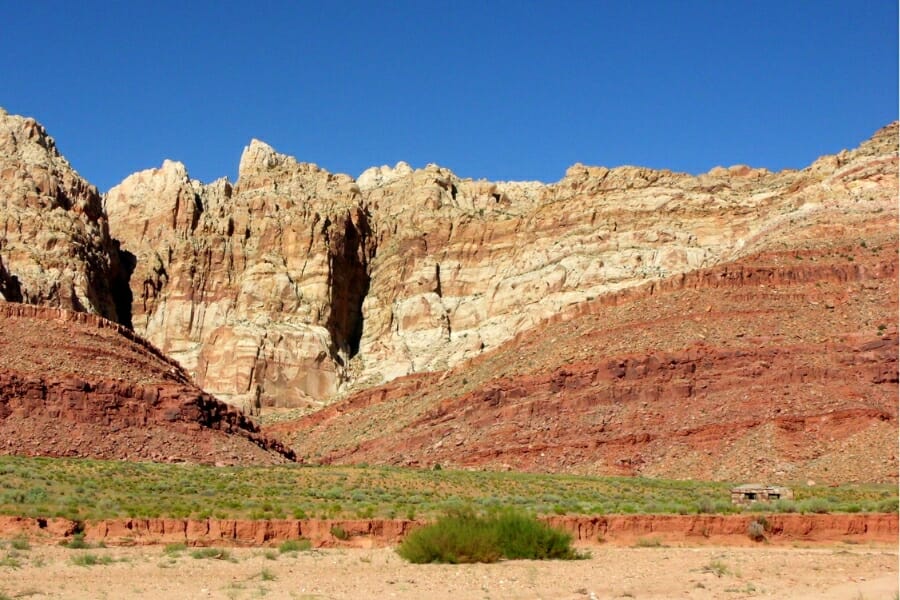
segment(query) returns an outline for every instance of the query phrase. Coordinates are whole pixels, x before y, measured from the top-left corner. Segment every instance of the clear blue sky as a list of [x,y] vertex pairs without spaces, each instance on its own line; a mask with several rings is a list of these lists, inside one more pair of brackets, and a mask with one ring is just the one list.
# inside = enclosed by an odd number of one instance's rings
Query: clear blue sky
[[242,147],[254,136],[301,160],[355,176],[369,166],[405,160],[417,168],[434,161],[464,177],[556,181],[573,162],[611,166],[633,164],[698,173],[716,166],[743,163],[775,169],[804,166],[820,155],[855,146],[898,115],[898,9],[896,0],[775,2],[715,0],[545,2],[517,1],[248,2],[181,0],[175,2],[0,0],[0,107],[41,120],[75,168],[104,191],[135,170],[158,166],[167,157],[184,162],[193,177],[206,181],[225,175],[234,180]]

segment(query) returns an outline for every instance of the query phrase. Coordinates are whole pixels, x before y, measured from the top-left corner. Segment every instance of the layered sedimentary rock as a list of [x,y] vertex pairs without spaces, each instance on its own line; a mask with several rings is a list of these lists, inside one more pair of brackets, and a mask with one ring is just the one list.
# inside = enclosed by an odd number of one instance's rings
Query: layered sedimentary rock
[[880,236],[871,228],[864,233],[865,249],[857,238],[832,248],[793,248],[787,252],[755,255],[736,262],[600,297],[448,372],[413,375],[359,393],[301,420],[272,426],[266,432],[280,436],[308,461],[524,470],[705,479],[827,482],[896,481],[898,467],[897,256],[896,215],[884,219]]
[[[447,371],[413,375],[356,394],[314,415],[270,428],[310,462],[445,466],[742,480],[896,481],[898,467],[897,258],[897,130],[894,124],[855,151],[822,159],[802,172],[771,176],[790,185],[780,188],[730,252],[719,254],[719,264],[619,289],[568,306],[498,346]],[[725,208],[695,213],[708,220],[708,232],[724,214],[734,217],[725,230],[746,219],[742,211]],[[372,288],[378,290],[376,258]]]
[[100,196],[96,188],[82,179],[59,153],[53,139],[42,126],[33,119],[9,115],[0,108],[0,299],[53,306],[99,314],[117,320],[116,288],[121,282],[116,250],[109,234]]
[[729,261],[764,248],[771,235],[793,221],[833,212],[844,227],[895,199],[897,127],[894,123],[855,151],[822,158],[806,170],[775,173],[747,167],[716,168],[700,177],[633,167],[610,169],[575,165],[558,184],[469,181],[433,164],[417,171],[405,164],[370,169],[354,181],[279,154],[255,141],[242,157],[239,179],[234,189],[224,180],[205,186],[190,180],[183,166],[167,162],[159,169],[136,174],[109,192],[106,201],[113,232],[137,263],[131,282],[134,327],[179,360],[202,386],[243,406],[300,406],[311,401],[324,401],[407,374],[447,369],[496,347],[554,315],[607,293]]
[[361,372],[367,384],[415,372],[446,369],[504,342],[549,317],[590,298],[645,282],[732,260],[763,247],[769,233],[808,215],[837,210],[841,225],[896,202],[897,126],[893,123],[857,150],[823,158],[805,170],[775,173],[743,166],[716,169],[699,176],[630,167],[611,169],[575,165],[560,182],[546,186],[534,183],[493,183],[460,179],[447,170],[434,166],[415,171],[404,165],[371,169],[359,177],[359,185],[376,225],[378,253],[371,264],[371,288],[364,305],[365,325],[360,352]]
[[362,321],[360,306],[368,288],[367,261],[372,252],[368,220],[356,185],[349,177],[329,174],[314,165],[299,163],[254,140],[243,152],[236,186],[222,179],[206,186],[190,179],[183,164],[166,161],[161,168],[134,174],[106,194],[106,207],[114,234],[135,266],[130,282],[133,299],[131,319],[136,332],[145,336],[188,369],[200,386],[235,404],[252,409],[262,406],[300,406],[332,396],[346,376],[346,364],[358,350]]
[[60,456],[233,464],[268,464],[289,461],[294,455],[282,445],[261,435],[258,428],[243,414],[195,387],[181,367],[126,328],[97,316],[60,309],[0,302],[0,440],[0,453],[21,455]]

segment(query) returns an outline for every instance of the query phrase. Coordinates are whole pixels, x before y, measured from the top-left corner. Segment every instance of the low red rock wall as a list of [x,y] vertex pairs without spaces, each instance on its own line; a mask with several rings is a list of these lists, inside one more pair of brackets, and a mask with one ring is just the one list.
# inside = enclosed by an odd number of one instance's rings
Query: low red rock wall
[[[373,547],[397,544],[412,530],[426,523],[422,521],[380,519],[360,520],[246,520],[137,518],[113,519],[80,523],[63,519],[40,519],[20,517],[0,517],[0,537],[8,538],[23,534],[37,542],[54,543],[68,539],[81,529],[87,541],[109,545],[144,545],[182,543],[193,546],[219,545],[242,546],[275,546],[286,540],[309,539],[315,547]],[[748,535],[748,528],[756,515],[611,515],[607,516],[555,516],[542,518],[549,524],[569,532],[580,546],[605,543],[628,545],[641,539],[656,540],[662,543],[738,545],[753,544]],[[898,543],[898,514],[860,514],[789,514],[767,515],[767,542],[810,543],[859,542]]]

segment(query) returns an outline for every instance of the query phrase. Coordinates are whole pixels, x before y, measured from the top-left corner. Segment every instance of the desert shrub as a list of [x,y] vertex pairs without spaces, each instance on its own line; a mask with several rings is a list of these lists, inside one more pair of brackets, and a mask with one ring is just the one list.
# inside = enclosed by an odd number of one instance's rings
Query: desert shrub
[[750,512],[771,512],[775,510],[775,505],[767,502],[754,502],[746,509]]
[[712,498],[706,497],[701,497],[697,502],[697,512],[702,513],[713,514],[717,512],[716,507],[716,502]]
[[714,574],[715,576],[720,578],[730,573],[730,569],[728,567],[723,561],[719,560],[714,560],[709,563],[703,567],[702,572]]
[[886,499],[878,503],[876,509],[879,512],[898,512],[898,505],[900,505],[900,502],[898,502],[898,498],[892,498]]
[[298,540],[288,540],[281,543],[278,548],[279,553],[283,553],[305,551],[311,549],[312,545],[309,539],[300,539]]
[[230,553],[224,548],[209,547],[195,550],[196,551],[191,552],[191,557],[198,559],[211,559],[226,560],[230,559]]
[[164,548],[164,553],[170,555],[176,555],[185,550],[187,547],[185,543],[169,543]]
[[829,513],[831,509],[831,504],[827,499],[817,497],[806,500],[799,503],[798,507],[801,512],[823,514]]
[[330,527],[330,532],[336,539],[345,541],[349,539],[350,535],[344,528],[338,525]]
[[99,556],[89,553],[84,554],[79,554],[71,558],[72,563],[78,566],[83,566],[106,565],[113,563],[114,559],[108,556]]
[[401,557],[413,563],[457,563],[497,562],[500,558],[521,559],[573,559],[581,557],[571,546],[571,536],[540,522],[532,516],[512,510],[503,510],[487,516],[476,515],[472,510],[466,509],[446,514],[433,524],[413,531],[397,550]]
[[81,532],[74,534],[72,538],[68,540],[64,540],[60,545],[62,545],[70,549],[86,549],[92,547],[84,539],[84,534]]
[[25,551],[30,549],[30,544],[29,539],[23,536],[20,536],[13,539],[10,543],[12,548],[16,550],[20,550]]
[[765,540],[766,533],[769,529],[769,524],[767,520],[764,516],[758,516],[748,524],[747,533],[751,540],[759,542]]
[[798,512],[798,507],[795,501],[784,499],[778,499],[774,504],[774,508],[775,512],[782,513],[794,513]]

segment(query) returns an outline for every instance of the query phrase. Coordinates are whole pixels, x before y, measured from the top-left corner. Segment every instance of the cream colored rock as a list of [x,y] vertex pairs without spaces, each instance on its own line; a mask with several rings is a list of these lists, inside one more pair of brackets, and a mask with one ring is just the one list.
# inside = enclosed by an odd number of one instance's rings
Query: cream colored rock
[[485,182],[462,179],[435,165],[403,174],[394,171],[375,186],[369,170],[361,190],[375,222],[378,250],[371,264],[371,287],[364,304],[365,323],[358,370],[366,384],[408,373],[446,368],[502,343],[546,319],[594,297],[651,280],[714,265],[754,251],[793,220],[822,218],[822,211],[838,211],[843,215],[897,210],[897,127],[896,122],[854,151],[820,159],[806,170],[775,173],[742,165],[715,169],[699,177],[635,167],[606,168],[575,165],[555,184]]
[[42,126],[33,119],[7,114],[4,110],[0,116],[0,297],[6,300],[48,305],[95,313],[114,320],[117,316],[114,290],[119,280],[117,253],[111,239],[98,191],[79,176],[58,151],[54,141]]
[[238,183],[233,188],[225,179],[206,185],[190,180],[183,166],[170,162],[128,178],[107,194],[106,205],[114,234],[136,259],[131,282],[134,328],[181,362],[205,388],[241,406],[301,406],[329,401],[356,388],[416,372],[447,369],[604,294],[734,259],[764,247],[790,224],[807,219],[827,222],[832,211],[843,224],[877,211],[897,212],[897,127],[894,123],[856,150],[821,159],[808,169],[775,173],[739,165],[696,176],[636,167],[609,168],[574,165],[558,183],[494,182],[466,180],[435,164],[415,170],[405,163],[366,170],[357,181],[280,154],[254,139],[241,155]]
[[261,406],[307,406],[332,397],[346,378],[346,365],[358,346],[362,298],[368,285],[365,263],[369,254],[368,226],[355,182],[347,176],[334,175],[280,154],[254,139],[241,155],[238,183],[233,187],[223,179],[206,186],[189,179],[184,166],[167,160],[161,167],[132,175],[106,194],[106,207],[114,235],[122,241],[123,250],[134,254],[135,268],[131,280],[133,327],[186,367],[203,388],[230,402],[251,409]]

